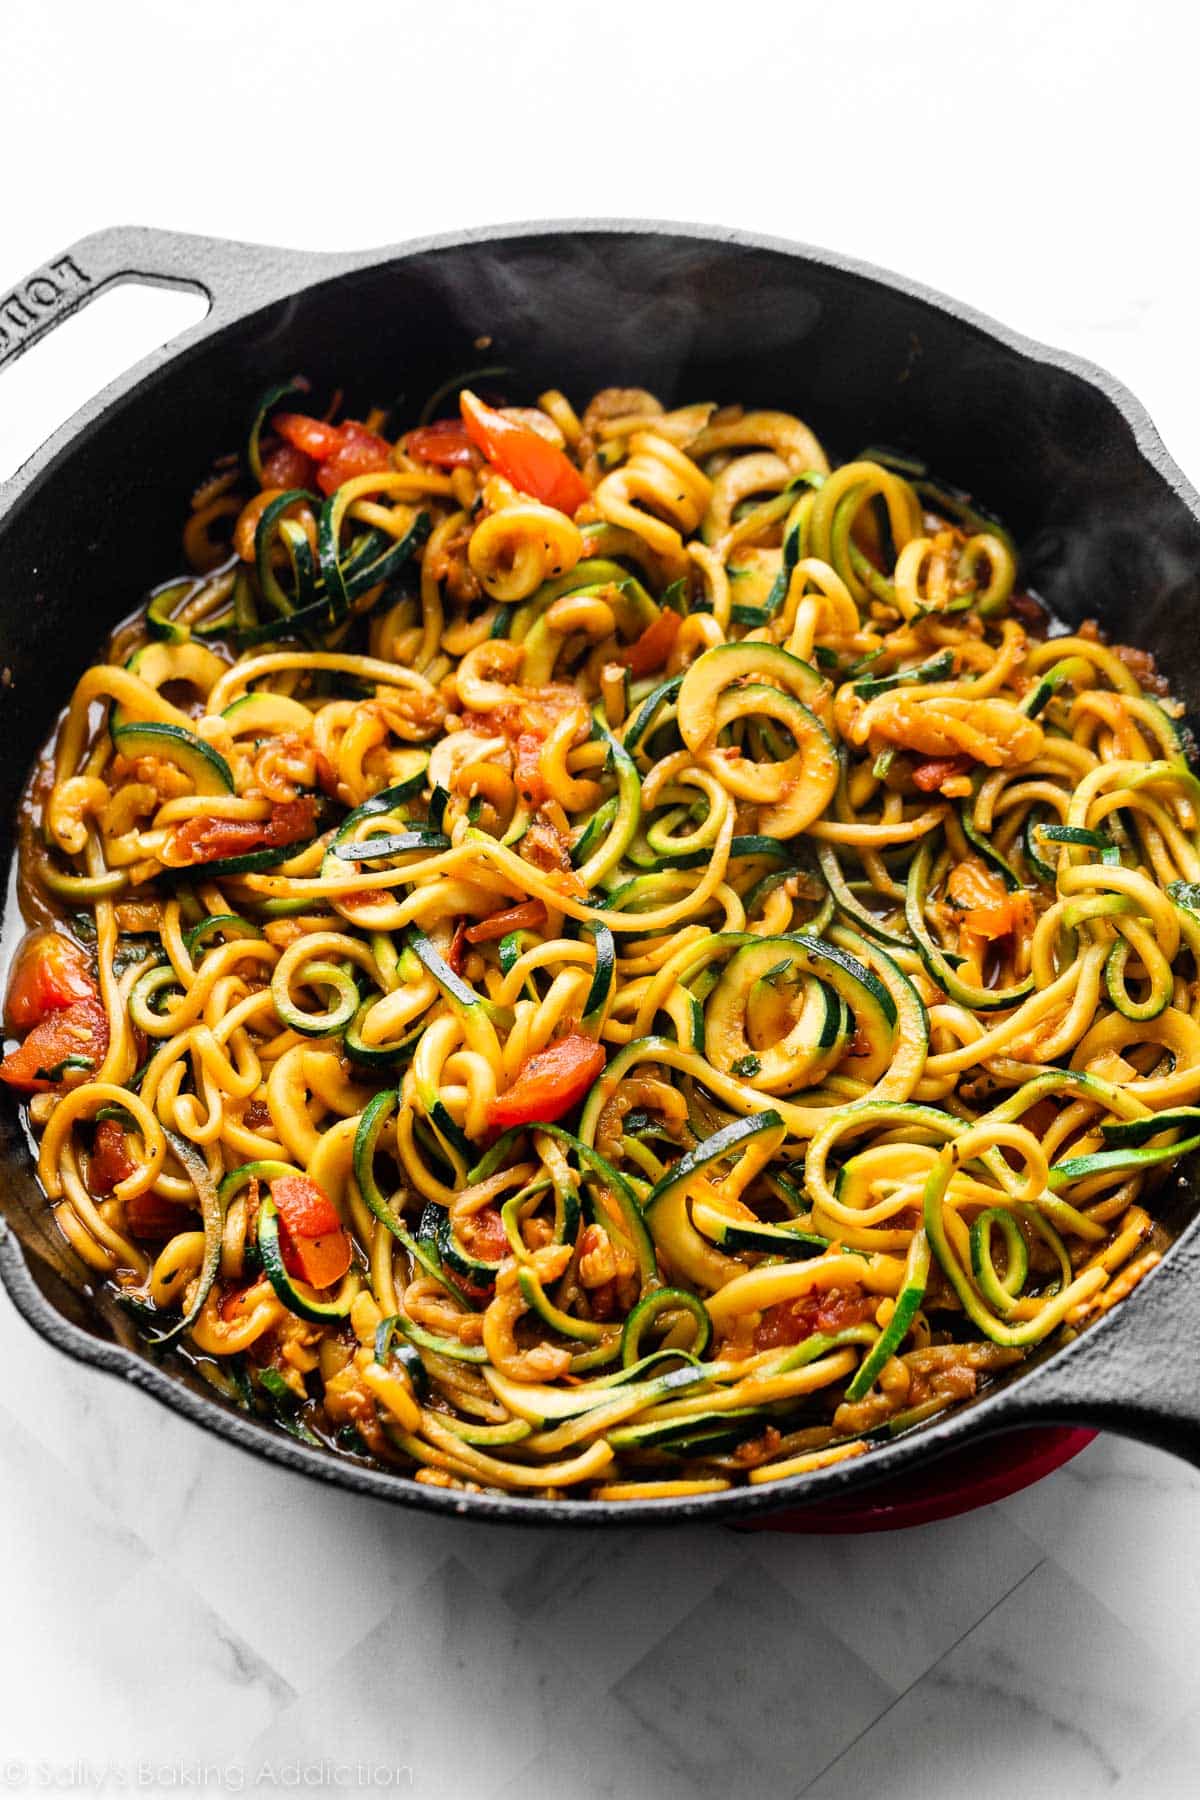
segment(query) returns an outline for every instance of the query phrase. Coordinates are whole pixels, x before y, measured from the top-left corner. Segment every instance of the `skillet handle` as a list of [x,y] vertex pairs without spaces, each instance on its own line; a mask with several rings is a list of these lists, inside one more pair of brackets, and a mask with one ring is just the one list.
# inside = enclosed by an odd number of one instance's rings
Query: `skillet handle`
[[1193,1232],[1122,1302],[1047,1363],[1030,1368],[1000,1397],[1004,1424],[1039,1423],[1084,1424],[1110,1430],[1170,1452],[1200,1468],[1200,1240]]
[[46,262],[0,297],[0,369],[30,348],[41,338],[112,285],[131,280],[153,285],[184,287],[208,296],[210,315],[194,331],[207,332],[260,301],[265,304],[290,291],[324,259],[317,256],[142,227],[116,227],[91,234]]

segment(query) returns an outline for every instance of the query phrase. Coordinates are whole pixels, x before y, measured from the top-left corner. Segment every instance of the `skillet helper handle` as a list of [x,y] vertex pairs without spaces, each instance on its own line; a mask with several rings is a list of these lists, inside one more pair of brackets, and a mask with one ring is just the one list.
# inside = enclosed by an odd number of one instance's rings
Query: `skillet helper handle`
[[189,289],[206,295],[211,305],[208,317],[192,331],[205,333],[246,310],[260,297],[264,304],[288,292],[303,268],[310,269],[314,259],[298,253],[142,227],[115,227],[85,237],[0,294],[0,370],[107,288],[126,281]]
[[1132,1294],[1046,1364],[1028,1369],[1009,1391],[1013,1413],[1004,1423],[1085,1424],[1112,1431],[1175,1454],[1200,1469],[1200,1243],[1195,1234],[1175,1248]]

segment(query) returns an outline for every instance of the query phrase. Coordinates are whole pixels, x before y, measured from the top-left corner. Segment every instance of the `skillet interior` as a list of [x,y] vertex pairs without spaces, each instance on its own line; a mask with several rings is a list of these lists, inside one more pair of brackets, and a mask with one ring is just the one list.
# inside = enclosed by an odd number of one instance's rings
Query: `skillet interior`
[[[915,294],[813,256],[737,239],[588,228],[469,240],[383,257],[330,279],[322,262],[316,285],[202,337],[73,435],[0,520],[0,667],[5,668],[5,752],[0,761],[0,814],[6,834],[31,762],[52,719],[109,626],[180,562],[178,530],[191,491],[215,452],[237,446],[254,400],[270,380],[304,370],[320,391],[345,386],[350,412],[396,399],[407,422],[446,376],[486,362],[511,366],[505,387],[523,395],[554,383],[578,398],[612,382],[649,387],[669,403],[700,397],[786,407],[805,417],[839,460],[880,442],[912,451],[1001,514],[1023,548],[1027,578],[1067,622],[1097,615],[1113,635],[1153,649],[1192,714],[1200,709],[1200,659],[1189,617],[1200,598],[1200,526],[1188,500],[1147,459],[1124,409],[1083,373]],[[27,1253],[31,1282],[9,1255],[5,1272],[23,1309],[44,1328],[33,1284],[55,1311],[97,1341],[135,1343],[127,1319],[91,1299],[84,1274],[46,1224],[24,1133],[10,1104],[0,1108],[1,1207]],[[654,1516],[664,1502],[616,1507],[455,1497],[308,1451],[231,1413],[225,1431],[334,1479],[420,1502],[511,1517]],[[859,1486],[890,1472],[916,1448],[912,1441],[805,1479],[805,1493]],[[718,1514],[796,1503],[795,1482],[734,1492],[669,1510]],[[224,1404],[184,1369],[172,1400],[203,1423],[216,1424]],[[1171,1228],[1182,1229],[1198,1209],[1192,1182],[1173,1186]],[[929,1449],[969,1430],[970,1408],[921,1435]],[[161,1381],[140,1355],[124,1372],[157,1388]]]

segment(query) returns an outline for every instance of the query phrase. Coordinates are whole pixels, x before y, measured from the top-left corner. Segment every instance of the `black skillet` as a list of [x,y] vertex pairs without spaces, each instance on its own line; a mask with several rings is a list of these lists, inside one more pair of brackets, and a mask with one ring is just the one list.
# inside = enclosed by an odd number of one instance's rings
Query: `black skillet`
[[[0,367],[107,286],[130,278],[202,290],[213,303],[205,320],[91,401],[0,490],[1,816],[8,832],[33,756],[107,627],[176,566],[185,501],[215,452],[237,445],[255,399],[272,380],[303,370],[321,391],[344,386],[351,411],[395,399],[406,419],[448,375],[488,362],[511,366],[521,392],[559,384],[577,398],[609,383],[644,386],[673,402],[697,397],[789,408],[807,419],[838,458],[880,442],[911,450],[1000,513],[1020,541],[1027,579],[1067,622],[1096,614],[1115,637],[1151,648],[1192,712],[1200,712],[1200,504],[1137,401],[1106,373],[997,326],[956,302],[842,257],[737,232],[620,222],[490,228],[363,254],[310,255],[138,229],[101,231],[49,262],[0,301]],[[716,1520],[855,1496],[880,1479],[923,1469],[936,1489],[939,1453],[1008,1428],[1053,1422],[1104,1426],[1200,1462],[1200,1233],[1195,1182],[1177,1180],[1158,1205],[1179,1241],[1133,1295],[1073,1344],[1044,1352],[982,1397],[859,1460],[776,1484],[675,1501],[542,1501],[442,1491],[305,1446],[225,1405],[190,1369],[152,1361],[117,1308],[96,1294],[48,1221],[17,1110],[0,1102],[0,1276],[25,1319],[71,1356],[116,1373],[243,1448],[323,1480],[404,1503],[495,1520],[625,1524],[686,1517]]]

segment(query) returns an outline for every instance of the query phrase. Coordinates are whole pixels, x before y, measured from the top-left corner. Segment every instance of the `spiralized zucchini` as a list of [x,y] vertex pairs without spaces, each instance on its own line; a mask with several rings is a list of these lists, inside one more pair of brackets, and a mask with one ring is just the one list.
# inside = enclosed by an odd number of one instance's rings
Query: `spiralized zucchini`
[[40,1136],[39,1175],[58,1226],[83,1261],[227,1395],[311,1442],[401,1468],[420,1482],[540,1496],[670,1497],[780,1479],[844,1459],[959,1402],[1050,1335],[1077,1332],[1135,1287],[1167,1247],[1159,1199],[1177,1158],[1200,1144],[1200,790],[1153,659],[1109,644],[1093,626],[1052,638],[1004,529],[914,465],[869,452],[833,470],[809,426],[785,412],[663,404],[640,390],[605,390],[579,416],[561,392],[497,412],[467,395],[463,415],[392,436],[383,415],[338,423],[281,410],[307,392],[294,382],[264,396],[243,458],[200,488],[183,537],[195,571],[162,583],[81,680],[29,793],[20,852],[28,938],[9,990],[17,1047],[0,1068]]

